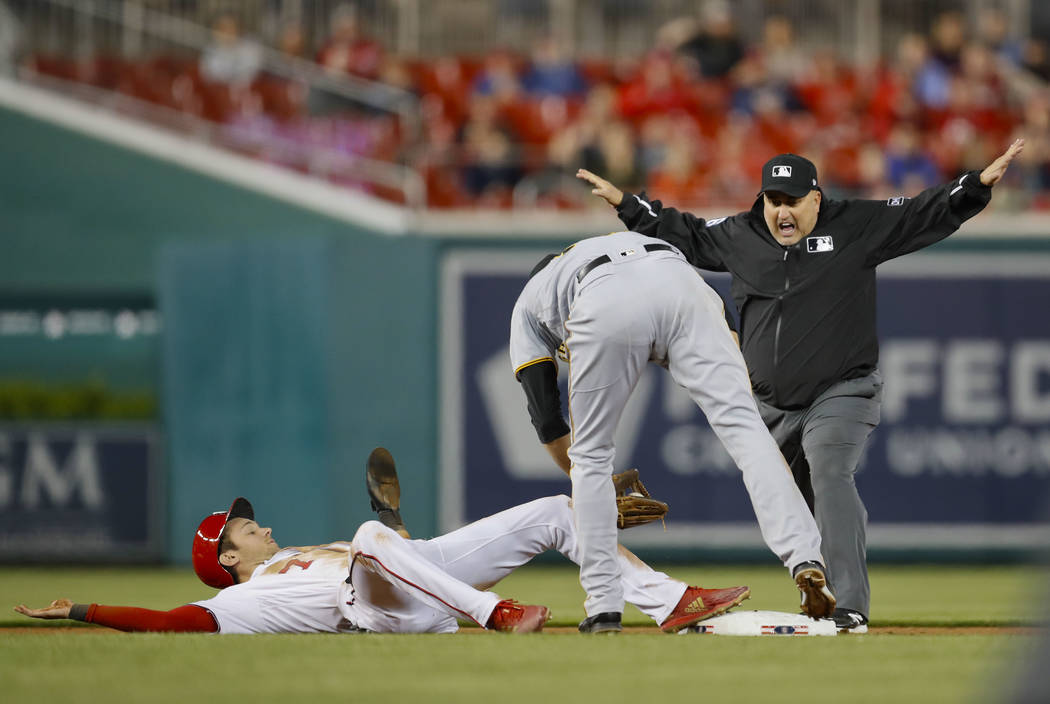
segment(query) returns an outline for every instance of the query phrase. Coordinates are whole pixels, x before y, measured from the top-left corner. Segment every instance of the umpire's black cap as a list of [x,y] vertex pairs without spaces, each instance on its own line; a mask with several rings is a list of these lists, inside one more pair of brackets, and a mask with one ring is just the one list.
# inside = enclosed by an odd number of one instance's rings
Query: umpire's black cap
[[783,193],[798,199],[813,190],[819,189],[816,167],[812,162],[801,156],[789,153],[775,156],[764,165],[762,176],[762,188],[759,195],[767,191],[774,191]]

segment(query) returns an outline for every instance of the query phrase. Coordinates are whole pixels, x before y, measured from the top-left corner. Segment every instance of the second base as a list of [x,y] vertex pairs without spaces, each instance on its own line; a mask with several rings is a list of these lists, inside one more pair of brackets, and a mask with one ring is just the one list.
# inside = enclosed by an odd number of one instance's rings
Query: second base
[[838,635],[834,620],[828,619],[813,619],[805,615],[761,610],[750,611],[736,611],[707,619],[678,633],[682,634],[691,633],[740,636],[831,636]]

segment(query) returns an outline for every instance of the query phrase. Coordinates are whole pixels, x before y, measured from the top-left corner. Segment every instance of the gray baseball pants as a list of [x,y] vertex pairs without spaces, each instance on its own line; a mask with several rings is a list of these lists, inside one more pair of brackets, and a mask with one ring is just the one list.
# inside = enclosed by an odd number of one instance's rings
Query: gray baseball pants
[[820,559],[820,540],[817,526],[757,410],[743,358],[726,325],[722,300],[679,255],[661,251],[606,264],[582,280],[567,323],[565,345],[570,355],[569,407],[573,432],[570,450],[574,510],[580,554],[580,582],[587,594],[585,608],[587,615],[623,611],[624,597],[617,550],[615,493],[611,479],[615,454],[613,436],[624,407],[648,361],[666,363],[673,380],[689,392],[740,469],[765,541],[790,569],[803,561]]
[[871,375],[837,383],[824,392],[807,408],[796,410],[782,410],[760,401],[758,405],[764,422],[789,463],[793,474],[815,517],[821,536],[822,551],[828,571],[829,584],[837,599],[837,607],[856,610],[868,617],[870,610],[870,590],[866,562],[866,536],[867,514],[856,487],[854,477],[868,439],[880,420],[882,379],[877,370]]

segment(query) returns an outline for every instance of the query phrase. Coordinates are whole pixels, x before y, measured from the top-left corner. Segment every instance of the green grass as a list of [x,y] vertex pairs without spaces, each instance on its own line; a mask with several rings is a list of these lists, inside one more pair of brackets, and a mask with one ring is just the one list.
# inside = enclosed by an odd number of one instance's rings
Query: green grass
[[[210,595],[187,569],[87,569],[4,568],[0,570],[0,603],[9,616],[0,616],[0,686],[3,702],[180,702],[243,701],[476,702],[551,704],[558,702],[760,702],[799,698],[806,702],[958,702],[1003,701],[1018,660],[1033,645],[1032,635],[877,635],[831,638],[741,638],[667,635],[636,631],[614,638],[558,633],[521,637],[476,633],[448,636],[214,636],[116,633],[94,628],[59,633],[48,627],[70,623],[29,621],[8,610],[16,603],[42,605],[57,597],[166,608]],[[1032,605],[1044,603],[1047,575],[1027,567],[874,567],[872,573],[876,625],[950,625],[1035,623]],[[796,611],[797,596],[785,570],[750,566],[667,567],[675,577],[710,586],[749,584],[754,594],[744,607]],[[551,605],[557,624],[575,624],[582,616],[582,595],[574,569],[536,565],[520,571],[497,587],[501,595]],[[636,610],[624,616],[630,625],[647,623]],[[30,632],[12,630],[10,626],[42,625]]]

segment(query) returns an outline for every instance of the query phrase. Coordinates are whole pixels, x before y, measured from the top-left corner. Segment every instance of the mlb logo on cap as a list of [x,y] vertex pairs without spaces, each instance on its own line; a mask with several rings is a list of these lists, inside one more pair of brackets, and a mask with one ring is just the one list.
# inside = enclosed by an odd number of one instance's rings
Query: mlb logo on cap
[[767,161],[763,167],[762,175],[762,192],[775,191],[796,198],[800,198],[808,194],[811,190],[818,189],[817,171],[813,163],[803,157],[793,154],[780,154]]
[[834,250],[833,238],[830,236],[807,237],[807,251],[811,253],[829,252]]

